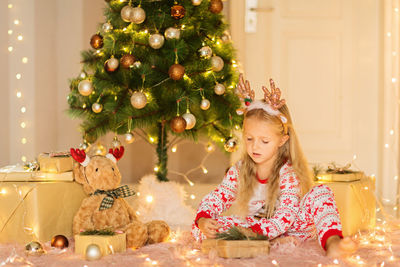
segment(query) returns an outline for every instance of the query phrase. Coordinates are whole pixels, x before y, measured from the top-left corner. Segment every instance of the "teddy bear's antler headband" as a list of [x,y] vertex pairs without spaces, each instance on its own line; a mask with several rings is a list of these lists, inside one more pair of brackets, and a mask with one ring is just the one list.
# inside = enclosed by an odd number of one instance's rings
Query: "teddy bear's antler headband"
[[115,148],[114,151],[111,147],[109,150],[109,153],[105,156],[114,162],[115,163],[120,159],[121,159],[124,153],[124,147],[122,146],[119,148]]
[[[90,157],[86,155],[85,151],[82,149],[75,149],[71,148],[70,150],[72,158],[75,160],[85,167],[88,166],[88,165],[90,161]],[[105,156],[109,159],[115,163],[120,159],[121,159],[124,153],[124,147],[122,146],[118,149],[119,148],[113,149],[109,148],[109,153]]]

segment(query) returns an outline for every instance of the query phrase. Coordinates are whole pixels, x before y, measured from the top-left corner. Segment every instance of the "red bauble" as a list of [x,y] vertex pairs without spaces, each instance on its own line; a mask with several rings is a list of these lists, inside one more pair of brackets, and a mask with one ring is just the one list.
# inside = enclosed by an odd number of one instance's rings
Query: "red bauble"
[[171,7],[171,16],[176,19],[180,19],[184,17],[185,15],[186,10],[185,9],[182,5],[175,5]]
[[53,237],[51,241],[51,246],[56,248],[63,249],[68,247],[69,245],[68,239],[65,236],[61,235],[57,235]]
[[209,7],[209,9],[212,13],[217,14],[221,12],[223,8],[223,4],[221,0],[211,0]]
[[185,73],[185,67],[179,64],[173,64],[169,69],[168,73],[171,79],[176,80],[174,81],[180,80],[182,79]]
[[186,128],[186,120],[181,116],[176,116],[171,120],[170,125],[173,132],[178,133],[182,133]]
[[125,56],[124,54],[120,60],[120,64],[123,68],[128,69],[133,67],[133,63],[135,62],[135,57],[133,55],[129,54],[125,54]]
[[90,45],[95,49],[99,49],[103,47],[103,38],[100,34],[96,34],[92,36],[90,41]]

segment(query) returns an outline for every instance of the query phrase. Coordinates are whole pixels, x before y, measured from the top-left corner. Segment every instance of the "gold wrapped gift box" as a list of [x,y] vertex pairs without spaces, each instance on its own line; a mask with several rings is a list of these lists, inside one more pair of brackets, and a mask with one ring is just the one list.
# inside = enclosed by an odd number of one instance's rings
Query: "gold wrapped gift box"
[[81,185],[74,182],[2,182],[0,185],[0,243],[14,242],[25,244],[33,240],[44,242],[50,241],[53,236],[57,235],[72,236],[72,223],[74,215],[78,210],[84,197],[86,196]]
[[376,213],[376,202],[374,193],[375,189],[375,180],[371,177],[362,176],[360,180],[348,182],[332,182],[318,181],[317,184],[325,184],[329,186],[334,193],[342,224],[344,237],[356,234],[359,231],[371,229],[375,227]]
[[362,172],[353,172],[351,173],[346,173],[342,174],[336,173],[321,173],[317,175],[317,177],[319,181],[332,182],[345,182],[356,181],[360,180],[365,177],[365,174]]
[[73,181],[74,179],[72,171],[65,172],[61,173],[51,173],[39,171],[31,171],[26,169],[20,165],[11,165],[0,168],[0,181],[4,182],[15,181]]
[[99,246],[101,251],[102,256],[119,252],[126,252],[126,236],[125,232],[120,234],[104,236],[100,235],[75,235],[75,253],[85,255],[87,246],[91,244],[95,244]]
[[42,153],[38,155],[38,160],[40,167],[40,172],[57,173],[61,173],[71,171],[73,166],[73,160],[71,156],[52,156],[51,157],[49,153]]
[[250,258],[255,257],[261,255],[265,255],[269,254],[269,241],[265,240],[228,240],[210,239],[206,239],[202,241],[202,252],[206,254],[210,252],[210,250],[216,250],[219,257],[228,258]]

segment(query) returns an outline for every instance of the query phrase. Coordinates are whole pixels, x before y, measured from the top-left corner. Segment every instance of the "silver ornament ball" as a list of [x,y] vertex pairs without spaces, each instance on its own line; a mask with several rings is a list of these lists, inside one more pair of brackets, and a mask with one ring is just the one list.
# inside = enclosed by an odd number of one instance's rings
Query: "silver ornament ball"
[[126,133],[124,137],[125,142],[129,144],[133,143],[135,140],[135,136],[130,132],[128,133]]
[[96,113],[100,113],[101,112],[103,108],[102,104],[101,104],[97,102],[96,102],[92,104],[92,111]]
[[126,22],[131,22],[131,18],[133,17],[133,7],[129,5],[126,6],[121,9],[121,18]]
[[182,117],[185,119],[186,123],[186,130],[190,130],[191,129],[195,126],[196,122],[196,117],[192,114],[188,112],[188,113],[183,114]]
[[81,95],[86,96],[90,95],[93,91],[93,86],[91,81],[89,80],[83,80],[79,83],[78,88],[78,90]]
[[201,109],[204,110],[208,110],[210,106],[210,101],[207,99],[202,99],[200,106]]
[[225,142],[224,147],[227,152],[232,152],[236,151],[236,150],[238,147],[238,143],[236,138],[233,137],[231,138]]
[[113,26],[108,22],[104,23],[102,26],[102,30],[107,33],[111,32],[111,31],[113,28]]
[[142,64],[141,63],[140,61],[136,61],[133,63],[133,67],[138,69],[139,68],[140,68]]
[[224,85],[220,83],[217,83],[214,88],[214,90],[215,94],[219,95],[223,95],[224,94],[226,89]]
[[195,6],[199,6],[202,2],[202,0],[192,0],[192,4]]
[[132,12],[133,12],[132,16],[130,17],[130,21],[136,24],[140,24],[146,19],[146,15],[145,10],[139,7],[135,7]]
[[25,252],[29,255],[36,255],[36,256],[40,255],[44,253],[43,247],[40,242],[35,241],[33,241],[29,243],[25,246]]
[[112,142],[112,147],[115,148],[119,148],[121,146],[121,142],[119,141],[117,137],[115,137]]
[[231,37],[229,33],[230,32],[224,32],[222,36],[221,35],[221,39],[223,43],[227,43],[231,41]]
[[157,34],[152,34],[149,38],[149,45],[154,49],[158,49],[162,47],[164,43],[164,39],[165,40],[163,35],[156,33]]
[[111,57],[111,58],[107,60],[107,65],[109,69],[114,70],[118,68],[119,64],[119,60],[113,57]]
[[212,50],[209,46],[205,46],[200,49],[199,50],[200,57],[206,58],[210,58],[212,55]]
[[164,34],[167,40],[168,39],[179,39],[180,37],[180,29],[172,27],[168,27],[170,28],[167,28]]
[[100,248],[97,244],[89,244],[86,249],[85,255],[86,259],[91,261],[93,260],[97,260],[101,258],[102,256]]
[[218,56],[213,56],[211,59],[212,70],[216,72],[218,72],[222,70],[224,66],[224,62],[222,58]]
[[139,109],[140,109],[146,106],[147,102],[147,98],[145,94],[143,92],[137,91],[133,93],[131,97],[131,103],[134,108]]

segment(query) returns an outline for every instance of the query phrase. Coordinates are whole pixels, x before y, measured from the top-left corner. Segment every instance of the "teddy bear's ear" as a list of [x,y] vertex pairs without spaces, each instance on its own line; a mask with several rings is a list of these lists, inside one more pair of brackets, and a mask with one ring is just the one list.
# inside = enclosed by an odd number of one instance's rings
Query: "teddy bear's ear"
[[73,165],[73,172],[75,180],[76,181],[81,184],[85,184],[86,182],[85,178],[84,177],[84,168],[80,163],[76,162],[74,162]]

